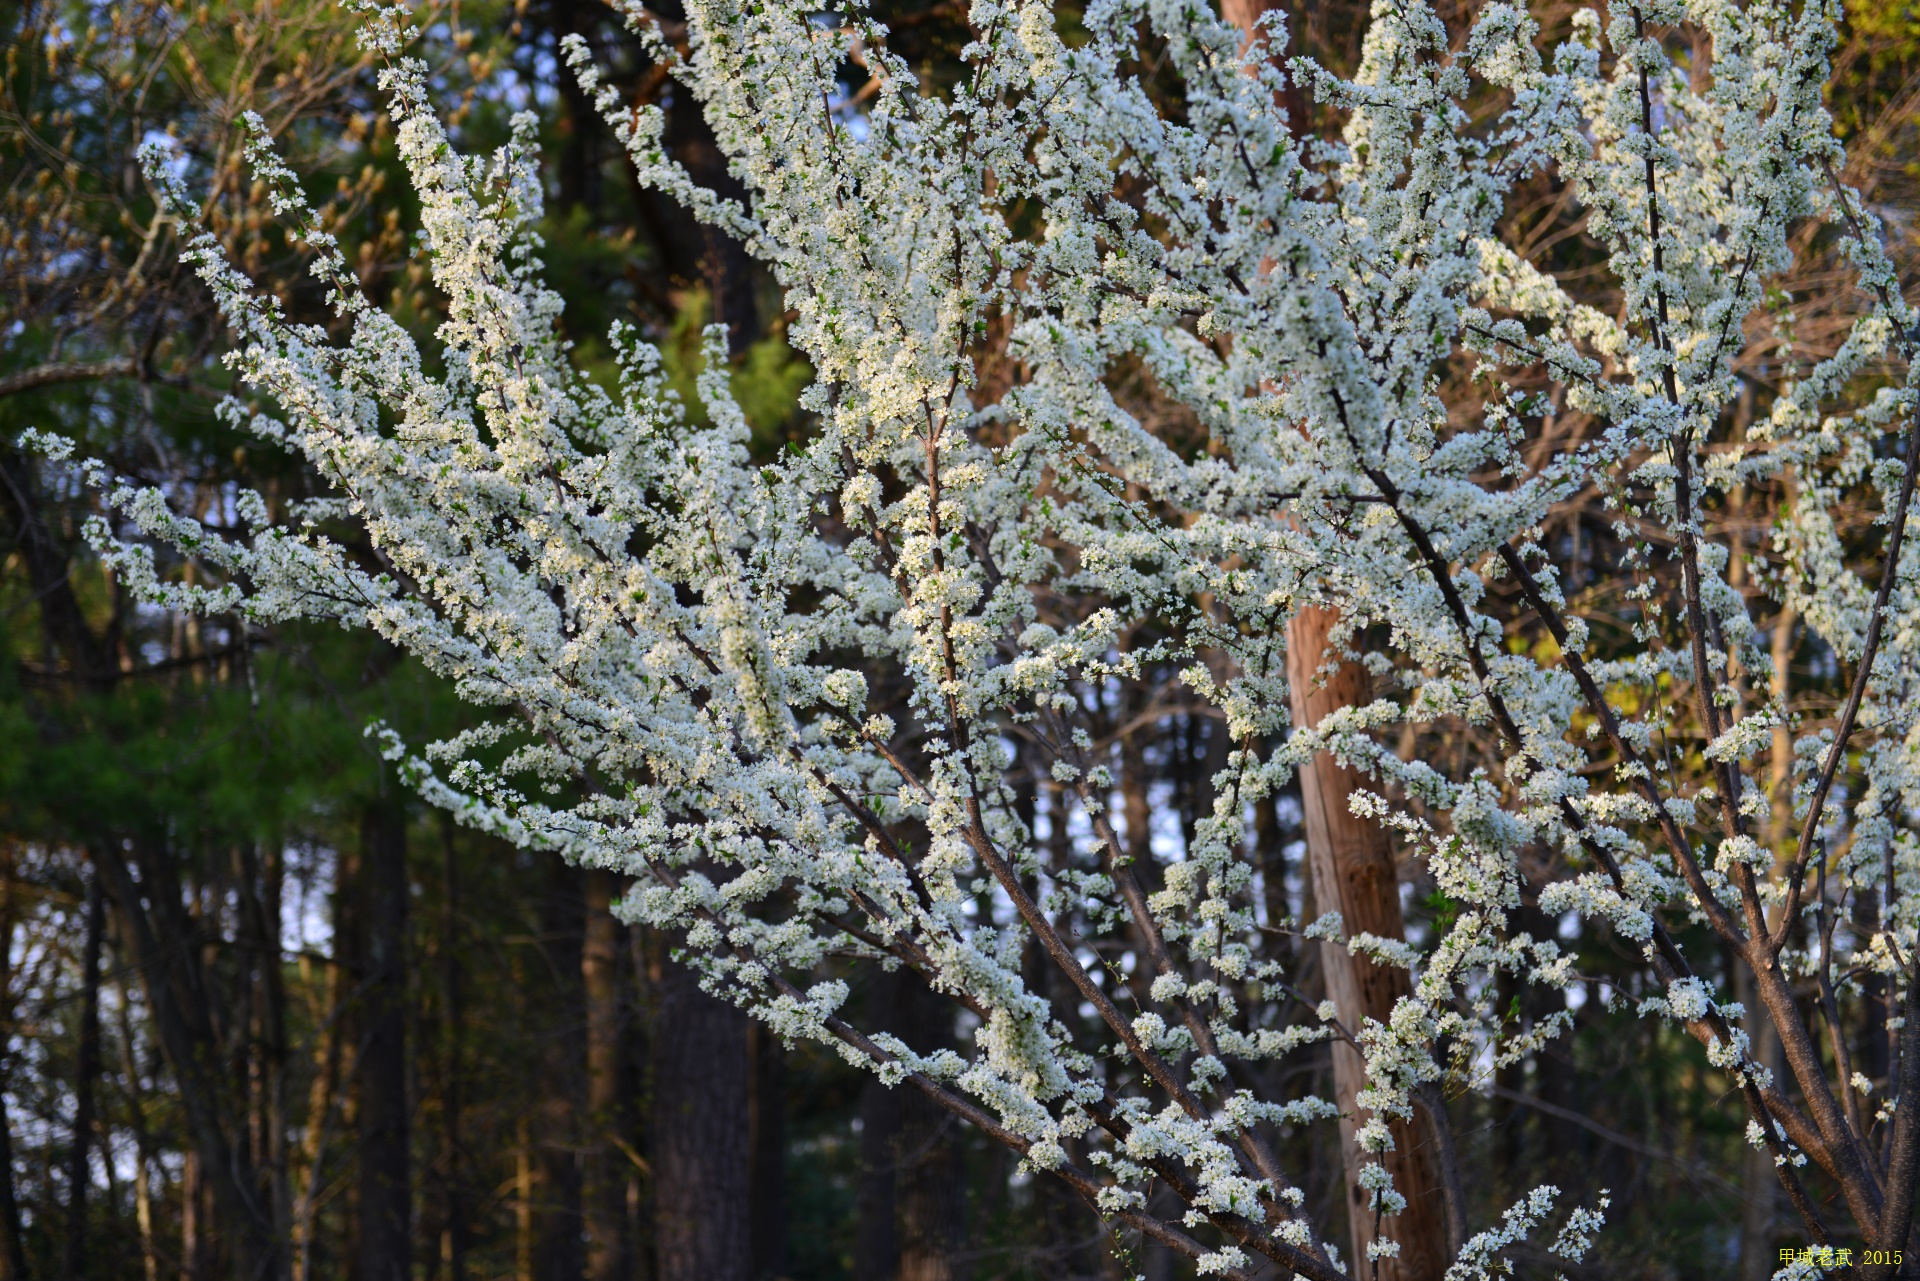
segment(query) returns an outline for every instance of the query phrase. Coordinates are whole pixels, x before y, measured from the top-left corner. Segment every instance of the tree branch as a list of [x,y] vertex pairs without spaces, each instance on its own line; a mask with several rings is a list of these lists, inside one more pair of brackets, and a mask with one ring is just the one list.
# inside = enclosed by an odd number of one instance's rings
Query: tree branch
[[95,362],[53,362],[0,377],[0,397],[31,391],[42,387],[67,383],[104,380],[134,376],[140,372],[141,364],[130,356]]

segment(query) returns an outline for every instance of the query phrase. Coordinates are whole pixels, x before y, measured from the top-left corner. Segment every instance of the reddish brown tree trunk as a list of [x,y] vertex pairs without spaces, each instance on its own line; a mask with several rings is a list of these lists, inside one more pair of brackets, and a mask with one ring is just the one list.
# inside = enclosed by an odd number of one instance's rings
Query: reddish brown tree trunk
[[[1347,937],[1363,932],[1389,939],[1403,938],[1404,926],[1391,848],[1384,828],[1351,812],[1347,799],[1366,780],[1323,751],[1302,770],[1300,783],[1314,896],[1320,911],[1338,910]],[[1440,1281],[1448,1260],[1444,1203],[1436,1163],[1423,1126],[1396,1119],[1389,1124],[1395,1148],[1381,1159],[1408,1204],[1403,1213],[1378,1222],[1378,1236],[1400,1243],[1399,1258],[1381,1260],[1379,1281]],[[1287,671],[1295,726],[1310,729],[1333,711],[1367,701],[1370,683],[1362,666],[1345,662],[1324,681],[1318,676],[1338,614],[1331,611],[1307,607],[1288,624]],[[1355,1136],[1368,1115],[1355,1101],[1366,1082],[1362,1056],[1348,1044],[1336,1043],[1332,1049],[1336,1102],[1342,1113],[1342,1148],[1346,1166],[1353,1269],[1370,1278],[1365,1250],[1376,1237],[1376,1221],[1357,1175],[1375,1158],[1360,1150]],[[1376,964],[1333,943],[1322,943],[1321,960],[1326,989],[1343,1025],[1356,1033],[1366,1019],[1388,1022],[1397,999],[1411,992],[1406,971]]]

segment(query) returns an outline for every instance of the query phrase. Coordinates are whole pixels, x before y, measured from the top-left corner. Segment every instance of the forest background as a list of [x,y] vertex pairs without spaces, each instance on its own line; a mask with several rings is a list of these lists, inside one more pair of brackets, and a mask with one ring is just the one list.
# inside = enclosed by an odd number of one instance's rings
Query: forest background
[[[423,331],[436,321],[391,135],[346,7],[306,0],[16,0],[0,9],[7,50],[0,110],[0,1028],[0,1278],[221,1278],[255,1257],[290,1279],[513,1278],[517,1281],[920,1281],[1185,1275],[1191,1265],[1127,1237],[938,1113],[809,1046],[783,1047],[693,985],[668,939],[618,923],[619,882],[465,832],[409,797],[361,730],[376,718],[417,739],[447,733],[464,714],[452,692],[367,634],[179,616],[136,604],[88,550],[81,531],[95,498],[11,443],[25,427],[59,430],[203,516],[238,486],[297,498],[312,478],[218,422],[223,332],[134,161],[141,142],[167,135],[213,180],[212,227],[294,312],[318,313],[315,286],[249,196],[236,120],[256,110],[296,159],[373,299]],[[420,47],[459,136],[475,150],[501,141],[514,110],[538,112],[548,160],[547,263],[581,367],[601,368],[608,323],[625,318],[660,345],[677,383],[690,394],[702,324],[730,327],[735,389],[765,457],[807,429],[795,400],[811,374],[785,343],[780,295],[739,250],[636,182],[629,163],[556,58],[559,40],[580,33],[629,98],[667,107],[669,146],[700,183],[726,190],[725,166],[695,108],[598,0],[458,1],[422,10]],[[1585,1045],[1582,1077],[1554,1070],[1553,1047],[1452,1100],[1455,1130],[1501,1177],[1472,1191],[1477,1220],[1544,1179],[1580,1200],[1609,1187],[1616,1207],[1599,1256],[1570,1276],[1765,1277],[1795,1238],[1765,1159],[1751,1156],[1727,1084],[1672,1027],[1625,1019]],[[1831,97],[1859,187],[1884,217],[1910,279],[1920,196],[1920,12],[1878,0],[1852,0]],[[1195,717],[1117,706],[1107,727],[1126,830],[1145,831],[1150,807],[1192,829],[1215,741]],[[969,36],[962,4],[880,0],[898,50],[937,85]],[[1343,72],[1355,64],[1366,5],[1294,2],[1287,25],[1304,47]],[[1257,815],[1270,884],[1305,885],[1300,808],[1285,795]],[[915,986],[876,977],[857,998],[894,1028],[951,1036],[950,1016]],[[1773,620],[1777,665],[1814,701],[1838,672],[1785,618]],[[1563,199],[1512,212],[1559,254],[1602,256]],[[1339,1153],[1310,1153],[1308,1195],[1338,1203]],[[1832,279],[1788,281],[1803,324],[1818,326]],[[1410,929],[1445,912],[1404,868]],[[1580,969],[1602,975],[1634,959],[1587,948]],[[1324,1053],[1297,1086],[1326,1094]],[[1516,994],[1512,1019],[1543,1015]]]

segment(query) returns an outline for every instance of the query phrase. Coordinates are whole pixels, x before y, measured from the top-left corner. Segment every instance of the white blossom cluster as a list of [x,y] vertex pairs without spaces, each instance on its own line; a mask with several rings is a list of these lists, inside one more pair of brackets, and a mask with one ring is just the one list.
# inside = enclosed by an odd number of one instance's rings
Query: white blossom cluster
[[[1498,1277],[1515,1275],[1512,1266],[1499,1255],[1501,1250],[1529,1239],[1552,1211],[1561,1189],[1545,1184],[1532,1190],[1525,1199],[1505,1210],[1500,1224],[1475,1235],[1467,1242],[1446,1274],[1445,1281],[1494,1281]],[[1578,1262],[1591,1247],[1593,1236],[1603,1227],[1610,1198],[1605,1188],[1597,1195],[1598,1209],[1578,1207],[1569,1215],[1561,1231],[1547,1249],[1550,1254]]]
[[[568,54],[647,182],[743,242],[785,290],[793,344],[813,365],[805,440],[778,461],[756,465],[714,333],[695,413],[668,392],[657,352],[616,328],[619,385],[603,388],[571,365],[540,263],[541,190],[530,117],[497,154],[464,155],[436,117],[423,67],[393,55],[384,81],[446,320],[427,346],[366,300],[262,135],[253,158],[276,210],[309,240],[347,337],[290,321],[203,237],[192,254],[240,338],[233,363],[254,397],[235,419],[305,458],[335,497],[282,512],[246,497],[244,537],[219,537],[130,486],[100,544],[155,599],[269,621],[315,616],[375,630],[492,711],[481,728],[417,750],[387,742],[421,793],[481,829],[637,878],[623,912],[681,935],[708,982],[788,1038],[815,1038],[939,1101],[1215,1275],[1243,1276],[1257,1254],[1309,1278],[1346,1273],[1263,1134],[1332,1117],[1324,1100],[1259,1098],[1248,1069],[1343,1030],[1366,1056],[1372,1152],[1462,1045],[1516,1059],[1571,1025],[1571,1015],[1516,1034],[1486,996],[1496,972],[1561,989],[1579,981],[1569,954],[1511,919],[1522,902],[1579,915],[1647,955],[1646,1013],[1685,1024],[1741,1083],[1763,1142],[1813,1151],[1876,1232],[1878,1179],[1814,1055],[1793,1102],[1746,1053],[1723,998],[1694,973],[1663,924],[1702,920],[1755,964],[1763,1005],[1793,1011],[1786,979],[1822,958],[1786,938],[1794,920],[1844,907],[1813,879],[1839,826],[1851,841],[1830,875],[1896,906],[1856,942],[1860,963],[1907,982],[1920,897],[1920,605],[1905,510],[1914,480],[1908,309],[1867,208],[1831,176],[1843,160],[1821,103],[1837,0],[1647,0],[1583,12],[1550,48],[1524,7],[1493,2],[1461,33],[1420,0],[1378,4],[1353,78],[1278,57],[1280,23],[1253,49],[1204,7],[1169,0],[1093,0],[1071,44],[1046,0],[973,0],[959,83],[923,87],[859,4],[689,0],[685,59],[631,14],[705,112],[749,202],[699,190],[664,147],[662,115],[601,86],[581,44]],[[1248,814],[1323,749],[1369,778],[1353,806],[1385,823],[1460,911],[1436,941],[1345,940],[1416,979],[1391,1021],[1342,1030],[1303,1011],[1258,911]],[[1213,808],[1150,897],[1123,856],[1109,804],[1113,768],[1085,727],[1102,694],[1172,664],[1234,741]],[[1724,495],[1792,478],[1768,587],[1861,679],[1844,722],[1795,746],[1795,828],[1811,835],[1777,861],[1753,767],[1796,716],[1767,694],[1767,645],[1703,514]],[[1749,329],[1810,221],[1843,238],[1862,291],[1857,324],[1838,353],[1794,366],[1769,415],[1735,439],[1725,423]],[[1598,492],[1647,580],[1678,584],[1682,605],[1643,594],[1629,649],[1599,650],[1540,534],[1554,507]],[[1511,193],[1544,171],[1569,188],[1605,249],[1618,309],[1600,311],[1500,239]],[[913,967],[978,1022],[965,1052],[921,1050],[851,1019],[831,957]],[[1329,606],[1375,673],[1378,700],[1290,730],[1280,648],[1289,616]],[[1085,811],[1091,861],[1060,867],[1017,804],[1020,780],[1057,780]],[[1401,724],[1476,726],[1503,746],[1460,776],[1389,749]],[[1468,1244],[1451,1276],[1482,1276],[1552,1209],[1544,1187]],[[1078,930],[1127,939],[1153,978],[1144,1009],[1124,1011]],[[1208,442],[1185,451],[1115,393],[1116,371],[1138,369]],[[1546,401],[1517,387],[1523,372],[1600,425],[1574,449],[1528,450]],[[1111,1041],[1089,1050],[1022,967],[1035,948]],[[1863,566],[1834,512],[1867,494],[1898,563]],[[1347,121],[1338,137],[1300,139],[1282,109],[1290,80]],[[1684,21],[1709,38],[1711,73],[1676,64],[1663,35]],[[182,587],[157,566],[156,545],[192,555],[223,585]],[[853,58],[880,82],[858,115],[834,104]],[[1177,116],[1138,77],[1155,57],[1182,87]],[[1150,1178],[1185,1202],[1184,1225],[1146,1213]],[[1376,1163],[1367,1189],[1388,1224],[1404,1201]],[[1577,1258],[1600,1222],[1581,1210],[1554,1247]],[[398,50],[398,17],[374,12],[375,43]],[[1477,361],[1470,401],[1448,369]],[[1553,644],[1508,645],[1527,626]]]

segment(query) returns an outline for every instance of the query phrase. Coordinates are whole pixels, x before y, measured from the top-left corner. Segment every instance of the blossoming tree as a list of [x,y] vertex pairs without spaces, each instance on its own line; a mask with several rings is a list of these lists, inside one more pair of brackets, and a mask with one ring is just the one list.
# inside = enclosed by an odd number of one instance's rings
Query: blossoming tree
[[[1283,59],[1276,17],[1253,46],[1204,7],[1172,0],[1095,0],[1070,44],[1045,0],[973,0],[964,75],[948,90],[923,89],[856,3],[824,22],[811,2],[698,0],[680,58],[639,7],[630,17],[704,109],[751,200],[744,208],[696,188],[663,149],[658,112],[625,108],[577,43],[568,53],[643,177],[743,242],[776,276],[817,379],[804,397],[811,433],[777,462],[754,465],[715,335],[696,413],[667,393],[655,352],[617,330],[618,386],[599,386],[570,365],[532,227],[542,208],[529,119],[497,154],[464,156],[440,124],[395,12],[367,9],[447,319],[429,350],[369,303],[262,135],[253,158],[277,211],[312,243],[347,338],[289,321],[203,237],[193,253],[241,340],[233,361],[257,399],[229,412],[309,461],[335,496],[283,509],[240,495],[233,534],[182,518],[158,491],[122,485],[99,544],[156,599],[263,621],[313,616],[376,629],[493,711],[482,728],[417,749],[388,738],[418,789],[468,823],[635,879],[624,912],[677,934],[710,985],[789,1038],[812,1038],[951,1111],[1131,1227],[1223,1276],[1437,1276],[1401,1258],[1393,1151],[1432,1134],[1448,1205],[1450,1277],[1486,1276],[1529,1233],[1578,1259],[1604,1215],[1539,1187],[1491,1226],[1468,1223],[1438,1083],[1461,1088],[1573,1026],[1565,1012],[1517,1033],[1493,1006],[1495,980],[1560,991],[1583,982],[1563,946],[1520,928],[1522,904],[1607,932],[1644,958],[1643,1016],[1682,1026],[1734,1086],[1810,1241],[1905,1247],[1920,1143],[1915,965],[1920,611],[1906,526],[1916,473],[1911,313],[1864,204],[1833,176],[1841,155],[1820,102],[1838,9],[1827,1],[1644,0],[1583,12],[1551,43],[1521,6],[1491,2],[1461,31],[1418,0],[1378,6],[1354,77]],[[1265,911],[1249,814],[1323,751],[1354,785],[1342,804],[1381,825],[1458,910],[1424,946]],[[1129,859],[1090,712],[1170,666],[1231,735],[1208,816],[1155,868]],[[1360,1259],[1309,1216],[1273,1136],[1336,1119],[1335,1103],[1254,1090],[1258,1066],[1330,1039],[1354,1048],[1367,1074],[1346,1119],[1359,1149]],[[1808,227],[1845,246],[1861,301],[1843,347],[1800,360],[1766,308]],[[1607,252],[1608,309],[1502,240],[1511,193],[1543,177],[1568,189]],[[1605,505],[1635,612],[1590,630],[1540,535],[1555,508],[1575,500]],[[910,1045],[851,1011],[843,964],[906,967],[966,1011],[967,1052]],[[1839,707],[1791,711],[1778,696],[1753,600],[1790,605],[1848,673]],[[1301,995],[1287,933],[1300,930],[1407,976],[1386,1020]],[[1809,983],[1827,1014],[1874,973],[1889,983],[1894,1060],[1876,1088],[1801,1013]],[[1291,725],[1284,640],[1303,610],[1334,620],[1322,677],[1364,665],[1365,697]],[[1785,1073],[1755,1062],[1730,994],[1675,940],[1682,925],[1717,936],[1780,1037]],[[1766,557],[1713,536],[1711,515],[1732,492],[1782,494]],[[1113,392],[1125,364],[1204,432],[1205,449],[1180,448]],[[1500,748],[1453,774],[1391,743],[1448,724],[1487,734]],[[1735,431],[1739,360],[1758,333],[1786,374],[1766,413]],[[1338,137],[1297,138],[1284,110],[1291,82],[1345,120]],[[1564,449],[1536,450],[1546,389],[1596,426]],[[1073,843],[1037,839],[1034,785],[1071,800]],[[879,83],[857,111],[837,86],[851,58]],[[158,567],[160,545],[210,570],[188,586]],[[1142,87],[1142,64],[1163,55],[1178,103]],[[1835,513],[1864,501],[1876,515],[1865,544]],[[149,171],[190,219],[190,195],[157,157]],[[1682,24],[1705,39],[1679,67],[1665,38]],[[1755,775],[1791,765],[1791,795],[1770,795]],[[1172,1218],[1147,1208],[1155,1181],[1183,1204]],[[1102,963],[1122,951],[1139,971],[1130,988]]]

